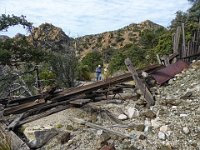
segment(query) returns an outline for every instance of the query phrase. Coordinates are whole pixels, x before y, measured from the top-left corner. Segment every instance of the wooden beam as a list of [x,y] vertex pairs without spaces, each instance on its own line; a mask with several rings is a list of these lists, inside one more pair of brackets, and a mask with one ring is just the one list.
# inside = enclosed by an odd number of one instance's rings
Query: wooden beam
[[152,95],[147,87],[141,80],[138,76],[138,74],[132,64],[131,60],[128,58],[125,60],[125,63],[129,71],[130,73],[131,71],[132,77],[135,81],[136,83],[136,87],[141,90],[141,91],[143,95],[146,100],[147,104],[147,107],[149,107],[155,104],[154,99]]
[[182,44],[182,51],[180,55],[181,59],[183,57],[185,57],[186,48],[185,39],[185,34],[184,23],[180,24],[182,25],[182,41],[183,39]]
[[27,117],[29,118],[24,119],[18,123],[19,126],[29,122],[31,122],[38,119],[45,117],[50,115],[61,111],[71,107],[71,105],[68,105],[64,106],[60,106],[60,107],[49,110],[40,114],[37,114],[33,116]]
[[25,110],[30,109],[37,106],[38,105],[44,104],[45,102],[45,100],[43,99],[38,99],[38,100],[31,102],[26,103],[19,105],[11,107],[4,109],[4,114],[5,116],[13,113],[19,113]]
[[74,118],[71,119],[71,120],[76,123],[88,126],[89,127],[99,130],[103,130],[104,131],[118,136],[124,138],[134,139],[136,137],[134,135],[132,136],[126,134],[116,131],[109,129],[106,127],[101,126],[93,123],[88,122],[82,119]]
[[6,130],[6,126],[5,124],[0,122],[0,133],[2,133],[7,137],[8,141],[7,141],[11,150],[30,150],[30,149],[25,142],[20,139],[13,131],[8,131]]

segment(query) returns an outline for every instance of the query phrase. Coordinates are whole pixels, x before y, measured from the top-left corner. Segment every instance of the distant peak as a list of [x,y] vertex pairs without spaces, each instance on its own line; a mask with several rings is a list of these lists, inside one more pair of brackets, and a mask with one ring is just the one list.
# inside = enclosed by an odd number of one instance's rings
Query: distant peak
[[150,20],[146,20],[138,24],[144,25],[148,25],[153,26],[151,25],[156,26],[162,26],[158,24],[153,22],[153,21]]

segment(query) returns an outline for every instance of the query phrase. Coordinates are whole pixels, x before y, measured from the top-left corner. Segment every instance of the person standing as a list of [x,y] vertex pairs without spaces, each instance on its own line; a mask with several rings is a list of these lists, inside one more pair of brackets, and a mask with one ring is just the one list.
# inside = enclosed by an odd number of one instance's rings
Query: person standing
[[96,68],[96,81],[102,80],[101,79],[102,77],[101,76],[102,70],[101,65],[97,65],[99,66]]

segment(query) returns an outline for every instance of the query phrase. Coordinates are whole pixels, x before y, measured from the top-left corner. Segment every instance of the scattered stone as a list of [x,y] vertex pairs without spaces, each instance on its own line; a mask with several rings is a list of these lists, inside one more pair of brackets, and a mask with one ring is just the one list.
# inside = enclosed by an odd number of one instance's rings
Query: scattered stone
[[143,76],[141,77],[147,78],[148,77],[148,73],[143,71],[141,75]]
[[168,82],[169,85],[173,84],[174,80],[173,82],[173,79],[170,79]]
[[103,130],[97,130],[97,135],[102,135],[103,134]]
[[4,109],[4,105],[0,104],[0,111]]
[[58,131],[54,129],[49,129],[51,130],[42,130],[38,131],[40,130],[34,132],[35,140],[33,140],[29,142],[29,146],[34,149],[36,148],[40,148],[41,147],[54,137],[58,134]]
[[159,130],[158,137],[160,140],[166,140],[166,134],[160,131]]
[[114,146],[112,145],[105,145],[99,150],[116,150]]
[[145,126],[144,132],[146,133],[150,131],[150,126]]
[[125,114],[121,114],[118,116],[118,119],[123,120],[129,119],[128,118]]
[[194,142],[190,144],[194,147],[197,147],[197,143],[195,142]]
[[180,114],[180,117],[187,117],[189,115],[187,114]]
[[136,127],[135,127],[137,131],[139,131],[143,132],[145,128],[145,125],[143,124],[138,124],[140,125],[136,125]]
[[138,117],[139,115],[139,111],[135,108],[130,108],[132,107],[128,108],[127,112],[129,112],[127,114],[130,120],[131,119],[134,117]]
[[151,120],[151,125],[155,128],[159,128],[161,125],[160,118],[158,117],[156,118]]
[[184,134],[189,134],[190,132],[189,128],[187,127],[183,127],[183,130],[182,130]]
[[160,150],[172,150],[172,149],[171,145],[161,145]]
[[188,99],[192,96],[192,92],[187,92],[185,95],[180,97],[180,99]]
[[143,117],[144,116],[151,119],[156,118],[156,114],[151,110],[147,110],[147,111],[143,113]]
[[146,136],[142,134],[139,136],[140,141],[141,140],[147,139],[146,138]]
[[70,125],[67,125],[66,128],[68,130],[74,130],[74,127]]
[[167,132],[169,129],[169,127],[165,125],[166,126],[161,126],[160,129],[161,132],[166,133],[167,133]]
[[60,144],[64,144],[68,142],[70,139],[70,133],[68,132],[63,132],[65,133],[61,133],[59,137],[58,135],[58,138],[57,138]]
[[99,145],[101,145],[101,146],[106,144],[107,142],[111,137],[108,133],[103,132],[100,136],[98,140]]
[[179,106],[177,105],[181,104],[182,101],[177,99],[168,99],[161,101],[161,103],[160,104],[165,106],[169,105],[174,106]]

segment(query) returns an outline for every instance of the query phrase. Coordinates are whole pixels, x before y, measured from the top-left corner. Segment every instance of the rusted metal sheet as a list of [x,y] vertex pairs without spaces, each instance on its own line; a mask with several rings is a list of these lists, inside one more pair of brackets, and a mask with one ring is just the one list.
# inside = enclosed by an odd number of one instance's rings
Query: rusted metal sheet
[[168,66],[162,69],[156,71],[152,73],[151,74],[153,78],[157,81],[157,83],[161,85],[166,82],[170,79],[174,77],[176,74],[180,73],[183,69],[188,68],[189,65],[185,62],[181,60],[177,61],[176,63],[168,65]]

